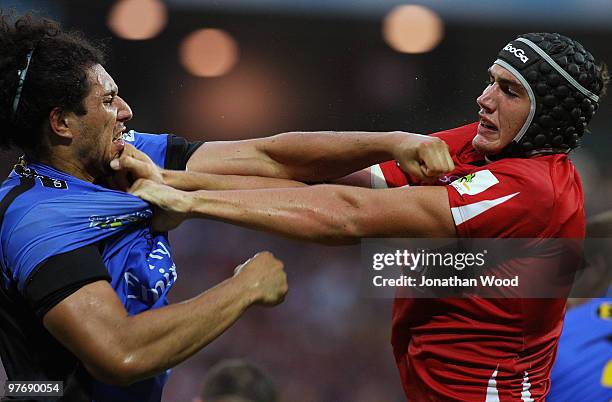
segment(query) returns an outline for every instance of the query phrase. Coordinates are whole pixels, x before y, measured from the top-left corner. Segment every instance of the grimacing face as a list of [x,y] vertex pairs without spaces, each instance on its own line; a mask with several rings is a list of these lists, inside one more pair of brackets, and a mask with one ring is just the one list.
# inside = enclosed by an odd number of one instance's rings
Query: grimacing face
[[118,88],[113,79],[101,65],[97,64],[87,69],[87,76],[90,83],[90,91],[84,100],[84,105],[87,112],[84,116],[78,116],[78,129],[79,135],[74,139],[77,147],[77,156],[88,172],[95,178],[105,176],[111,173],[109,164],[112,159],[119,155],[123,148],[122,134],[126,129],[125,123],[131,119],[133,115],[129,106],[118,94]]
[[489,69],[489,83],[480,96],[476,100],[480,108],[478,115],[480,120],[476,135],[472,142],[475,149],[483,155],[494,155],[499,153],[512,141],[526,121],[530,108],[530,100],[526,90],[518,80],[506,69],[494,63]]

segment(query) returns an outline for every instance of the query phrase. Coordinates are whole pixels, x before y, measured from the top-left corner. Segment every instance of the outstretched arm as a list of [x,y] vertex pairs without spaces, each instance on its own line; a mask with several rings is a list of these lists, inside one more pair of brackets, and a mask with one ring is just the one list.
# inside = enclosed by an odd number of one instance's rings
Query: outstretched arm
[[166,225],[170,222],[175,226],[182,219],[193,217],[211,218],[252,228],[263,230],[295,238],[330,244],[353,243],[364,237],[455,237],[455,228],[451,213],[446,189],[442,187],[409,187],[380,190],[333,185],[317,185],[306,188],[260,189],[254,190],[182,192],[147,180],[140,180],[130,189],[131,193],[144,199],[161,208],[162,213],[157,215],[154,224],[159,230],[167,229]]
[[334,180],[381,162],[394,159],[398,161],[403,169],[419,179],[438,177],[454,168],[447,146],[442,140],[434,137],[402,132],[373,133],[369,132],[291,132],[264,138],[239,141],[210,142],[203,145],[192,155],[187,164],[187,170],[192,171],[221,174],[259,176],[295,180],[302,182],[317,183]]
[[[127,144],[121,155],[110,163],[114,171],[113,186],[126,191],[135,179],[144,178],[168,185],[174,188],[187,191],[204,189],[209,190],[292,187],[303,186],[305,182],[333,181],[342,184],[370,187],[369,165],[395,157],[404,170],[420,180],[433,179],[455,168],[446,144],[438,138],[405,133],[354,133],[350,134],[336,133],[289,133],[263,139],[231,142],[208,143],[199,148],[189,161],[187,172],[163,170],[156,166],[148,156]],[[311,146],[322,146],[311,150],[306,146],[301,146],[302,142]],[[345,152],[337,151],[342,145],[350,148]],[[300,142],[302,137],[308,139]],[[393,150],[388,152],[384,148]]]

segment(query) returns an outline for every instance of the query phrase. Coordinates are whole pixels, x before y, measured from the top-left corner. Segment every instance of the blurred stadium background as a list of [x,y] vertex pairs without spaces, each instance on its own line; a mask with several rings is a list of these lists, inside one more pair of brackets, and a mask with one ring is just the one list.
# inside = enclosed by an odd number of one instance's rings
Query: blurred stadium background
[[[400,130],[427,133],[475,121],[477,109],[475,101],[487,78],[486,70],[501,47],[515,35],[530,31],[555,31],[577,38],[599,59],[612,64],[612,0],[427,0],[411,3],[388,0],[177,0],[16,1],[0,0],[1,9],[37,10],[108,44],[111,57],[106,67],[120,87],[120,95],[130,103],[135,115],[129,127],[141,132],[170,132],[196,141],[251,138],[294,130]],[[272,310],[253,308],[229,331],[199,354],[176,368],[165,391],[164,401],[189,401],[199,393],[201,380],[208,367],[224,357],[245,357],[266,368],[277,382],[284,402],[391,402],[404,400],[389,343],[391,301],[360,297],[359,247],[327,248],[280,239],[212,221],[188,222],[170,235],[180,277],[171,296],[174,301],[186,299],[230,276],[234,267],[259,250],[269,249],[285,261],[291,288],[286,303]],[[582,148],[572,155],[582,174],[589,216],[608,209],[612,194],[610,156],[611,101],[605,98]],[[7,175],[17,155],[5,151],[0,158],[1,173]]]

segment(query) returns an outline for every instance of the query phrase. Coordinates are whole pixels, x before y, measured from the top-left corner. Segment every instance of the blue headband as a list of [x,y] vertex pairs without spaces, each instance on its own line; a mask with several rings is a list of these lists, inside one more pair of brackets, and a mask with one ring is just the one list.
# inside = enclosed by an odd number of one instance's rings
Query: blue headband
[[24,83],[30,64],[34,49],[33,49],[28,52],[26,57],[27,61],[26,66],[23,70],[18,70],[17,75],[18,73],[19,79],[15,97],[13,103],[12,111],[14,116],[18,107],[22,92]]

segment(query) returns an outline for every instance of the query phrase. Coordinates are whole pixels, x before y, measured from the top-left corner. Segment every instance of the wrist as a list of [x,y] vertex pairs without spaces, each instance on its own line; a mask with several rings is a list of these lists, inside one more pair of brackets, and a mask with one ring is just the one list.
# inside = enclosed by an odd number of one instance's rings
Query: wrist
[[258,287],[258,282],[254,284],[246,280],[246,275],[237,274],[233,277],[227,280],[231,281],[236,286],[236,290],[238,294],[237,298],[241,304],[241,309],[243,311],[256,304],[262,299],[262,295],[260,293]]
[[405,161],[408,159],[413,160],[416,156],[416,150],[415,146],[419,143],[419,137],[424,137],[418,134],[398,131],[399,132],[395,132],[391,140],[392,144],[390,147],[392,153],[389,158],[399,161]]
[[176,206],[176,210],[187,218],[192,217],[197,213],[196,208],[200,198],[196,196],[198,192],[191,192],[187,191],[177,190],[180,194],[177,201]]
[[403,144],[414,134],[400,131],[395,131],[387,133],[386,138],[385,145],[385,149],[388,155],[388,159],[397,159],[397,155],[402,152],[401,151]]
[[176,171],[165,169],[160,169],[160,172],[162,180],[162,184],[167,185],[171,187],[175,187],[173,186],[176,176]]

